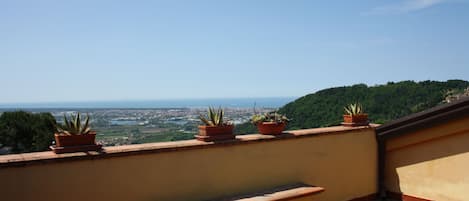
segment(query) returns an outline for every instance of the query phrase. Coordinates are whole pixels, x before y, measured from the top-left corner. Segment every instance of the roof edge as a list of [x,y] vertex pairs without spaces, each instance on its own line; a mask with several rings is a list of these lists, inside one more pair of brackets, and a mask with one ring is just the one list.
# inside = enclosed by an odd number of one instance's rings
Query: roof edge
[[463,118],[461,117],[469,116],[469,96],[468,98],[464,98],[451,103],[440,105],[418,113],[413,114],[403,117],[382,125],[376,128],[376,134],[379,139],[386,139],[396,137],[402,135],[406,133],[427,127],[436,125],[447,122],[453,119]]

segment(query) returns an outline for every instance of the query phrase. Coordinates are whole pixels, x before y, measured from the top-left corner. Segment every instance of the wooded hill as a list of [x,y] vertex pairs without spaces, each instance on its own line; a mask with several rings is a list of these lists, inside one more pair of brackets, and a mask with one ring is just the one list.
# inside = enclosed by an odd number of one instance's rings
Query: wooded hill
[[[469,82],[461,80],[449,80],[445,82],[433,81],[428,81],[416,82],[412,81],[392,82],[383,85],[369,86],[363,84],[325,89],[302,97],[281,107],[278,112],[284,114],[292,120],[288,125],[288,129],[296,129],[320,127],[339,125],[342,121],[343,107],[350,103],[358,102],[362,104],[369,115],[370,120],[374,123],[383,123],[414,113],[419,112],[443,103],[446,97],[449,93],[460,92],[469,87]],[[235,132],[239,134],[253,133],[257,132],[255,127],[249,123],[237,125]]]

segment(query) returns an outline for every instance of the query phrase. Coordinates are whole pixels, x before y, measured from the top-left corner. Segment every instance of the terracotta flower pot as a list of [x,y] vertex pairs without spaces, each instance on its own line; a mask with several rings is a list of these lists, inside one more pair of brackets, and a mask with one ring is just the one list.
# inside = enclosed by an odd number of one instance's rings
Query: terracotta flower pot
[[286,123],[282,122],[283,123],[271,122],[263,122],[256,124],[256,125],[258,129],[259,133],[269,135],[275,135],[282,134],[286,126]]
[[95,142],[96,132],[89,132],[91,133],[80,135],[65,135],[57,134],[59,133],[54,134],[56,144],[51,146],[50,147],[51,150],[57,154],[64,153],[76,152],[99,151],[102,147],[102,145]]
[[199,131],[199,135],[204,135],[209,136],[214,135],[218,135],[233,134],[234,125],[214,126],[210,126],[200,125],[202,126],[198,126]]
[[195,138],[199,140],[204,141],[215,141],[222,140],[233,139],[236,137],[233,134],[234,125],[214,126],[208,126],[202,125],[204,126],[198,126],[199,131],[197,136],[196,134]]
[[343,125],[346,126],[361,126],[368,125],[369,123],[368,118],[368,114],[360,114],[356,115],[343,115],[344,122]]
[[68,135],[54,134],[56,145],[58,147],[78,146],[89,145],[95,145],[95,142],[96,132],[89,132],[91,133],[80,135]]

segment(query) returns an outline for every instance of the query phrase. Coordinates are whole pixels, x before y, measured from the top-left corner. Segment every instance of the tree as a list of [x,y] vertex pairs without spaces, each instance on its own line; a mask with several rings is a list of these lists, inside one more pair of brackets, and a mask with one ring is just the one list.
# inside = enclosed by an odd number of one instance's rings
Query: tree
[[55,130],[55,118],[49,113],[39,113],[35,114],[23,111],[17,111],[13,112],[4,112],[0,117],[0,148],[9,148],[11,153],[18,153],[40,151],[46,151],[53,140],[53,134]]
[[[428,81],[416,82],[412,81],[390,82],[384,85],[368,86],[363,84],[325,89],[302,97],[281,107],[278,112],[285,115],[292,120],[288,124],[287,129],[296,129],[320,127],[339,125],[342,120],[343,107],[350,103],[359,102],[363,105],[370,118],[373,123],[383,123],[442,104],[448,95],[448,91],[462,93],[465,89],[469,87],[469,82],[462,80],[449,80],[445,82],[433,81]],[[235,133],[240,134],[255,133],[256,129],[250,122],[236,126]]]

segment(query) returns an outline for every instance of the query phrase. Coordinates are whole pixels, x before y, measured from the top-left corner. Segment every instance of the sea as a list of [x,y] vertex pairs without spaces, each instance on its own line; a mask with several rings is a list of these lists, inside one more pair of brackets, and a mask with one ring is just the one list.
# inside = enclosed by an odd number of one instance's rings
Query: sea
[[156,100],[138,100],[116,101],[94,101],[72,102],[54,102],[22,103],[0,103],[0,109],[6,110],[13,109],[50,109],[73,108],[102,109],[134,109],[143,108],[147,109],[156,108],[205,108],[209,106],[213,107],[232,108],[279,108],[296,99],[296,97],[270,97],[268,98],[223,98],[201,99],[190,99]]

